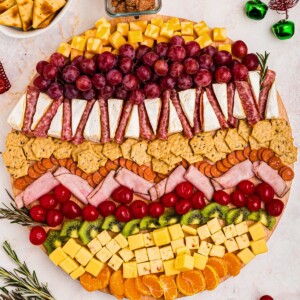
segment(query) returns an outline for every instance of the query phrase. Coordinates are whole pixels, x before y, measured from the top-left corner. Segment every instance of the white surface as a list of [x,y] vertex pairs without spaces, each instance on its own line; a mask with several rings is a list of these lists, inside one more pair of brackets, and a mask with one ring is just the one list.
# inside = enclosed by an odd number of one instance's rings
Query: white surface
[[[250,51],[261,53],[266,50],[271,53],[269,64],[270,68],[277,71],[277,87],[285,103],[293,127],[296,144],[299,148],[300,142],[299,122],[300,114],[300,61],[299,57],[300,27],[299,15],[300,11],[300,4],[290,11],[290,19],[296,21],[296,34],[291,40],[283,41],[278,40],[271,35],[270,26],[284,16],[269,11],[264,21],[257,22],[249,19],[243,14],[243,7],[246,1],[226,0],[171,0],[164,0],[161,14],[178,16],[198,21],[205,19],[208,25],[212,27],[227,27],[229,36],[233,39],[243,39],[248,45]],[[222,284],[214,292],[206,292],[187,299],[212,300],[255,300],[264,294],[271,294],[277,300],[300,300],[300,263],[299,254],[300,236],[299,232],[300,224],[299,186],[300,182],[300,164],[296,163],[296,175],[292,189],[289,202],[278,228],[268,243],[269,252],[254,259],[236,278],[232,278]],[[91,27],[96,20],[105,14],[104,0],[91,0],[87,1],[75,0],[74,5],[60,23],[43,35],[25,40],[19,40],[8,38],[0,33],[0,58],[4,65],[12,84],[10,92],[0,96],[1,109],[0,114],[1,121],[0,134],[1,138],[0,151],[4,150],[5,136],[10,129],[5,120],[13,107],[24,91],[26,86],[33,76],[35,63],[39,60],[47,58],[57,47],[61,41],[67,41],[71,36]],[[0,244],[5,240],[10,241],[22,260],[26,260],[29,267],[36,270],[40,280],[48,283],[50,289],[58,300],[100,299],[104,300],[113,299],[112,296],[96,293],[89,294],[83,290],[78,282],[74,282],[62,271],[55,267],[37,247],[33,247],[29,242],[27,229],[0,220]],[[0,177],[1,182],[0,195],[1,201],[8,203],[9,199],[5,192],[5,188],[10,189],[9,177],[5,170],[2,158]],[[0,248],[1,265],[10,269],[13,265]]]

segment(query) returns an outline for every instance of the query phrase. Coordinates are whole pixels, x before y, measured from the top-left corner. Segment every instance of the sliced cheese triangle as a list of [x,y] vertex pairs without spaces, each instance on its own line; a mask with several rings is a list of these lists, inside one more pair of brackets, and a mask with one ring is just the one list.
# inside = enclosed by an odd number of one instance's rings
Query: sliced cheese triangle
[[213,84],[212,87],[221,109],[224,115],[226,120],[228,120],[228,108],[227,89],[227,84],[225,83]]
[[132,109],[132,110],[127,126],[125,133],[125,137],[128,138],[140,139],[139,138],[140,134],[139,117],[138,110],[138,106],[136,105],[134,105]]
[[265,113],[265,117],[266,119],[279,118],[280,116],[279,108],[278,104],[277,97],[276,83],[274,82],[269,92],[267,101]]
[[84,130],[84,134],[83,134],[85,139],[93,142],[97,142],[99,143],[101,136],[101,129],[100,112],[100,108],[99,103],[100,102],[96,101],[91,111]]
[[71,103],[72,110],[71,108],[72,114],[72,135],[74,136],[76,132],[82,116],[85,110],[87,103],[87,101],[85,100],[77,99],[73,99]]
[[117,130],[121,115],[124,101],[119,99],[109,99],[108,102],[108,112],[109,118],[110,138],[114,139],[116,131]]
[[177,94],[179,94],[180,103],[184,113],[191,127],[194,127],[194,116],[196,97],[196,89],[189,89],[187,90],[181,91]]
[[210,103],[206,92],[204,92],[203,97],[203,132],[216,130],[221,128],[220,125],[219,121],[217,117],[211,104]]
[[240,97],[236,88],[235,92],[234,99],[233,116],[238,119],[245,119],[246,117],[241,101]]
[[169,117],[169,121],[168,132],[170,134],[177,133],[183,131],[183,128],[181,122],[179,118],[176,110],[171,100],[170,101]]
[[61,138],[63,123],[63,102],[59,107],[53,119],[52,119],[50,127],[47,133],[50,136],[56,138]]
[[13,109],[8,118],[7,121],[10,126],[16,130],[17,130],[21,131],[23,126],[25,110],[26,110],[26,92],[19,100],[18,102]]
[[159,120],[161,109],[161,104],[162,106],[161,100],[160,98],[156,98],[154,99],[146,99],[144,102],[145,106],[148,116],[151,126],[153,130],[154,134],[156,134]]
[[31,130],[34,130],[40,121],[41,119],[50,107],[53,102],[53,98],[52,100],[48,95],[44,93],[40,93],[39,96],[36,107],[36,109],[31,126]]
[[12,26],[13,27],[22,28],[22,23],[18,9],[18,7],[19,6],[15,5],[13,6],[0,15],[0,25]]
[[252,89],[254,96],[255,99],[258,104],[259,99],[260,89],[260,81],[261,77],[260,75],[260,71],[251,71],[247,74],[249,74],[249,78]]
[[33,7],[34,1],[32,0],[16,0],[18,7],[19,12],[22,22],[23,30],[26,31],[31,27],[32,23],[33,11]]

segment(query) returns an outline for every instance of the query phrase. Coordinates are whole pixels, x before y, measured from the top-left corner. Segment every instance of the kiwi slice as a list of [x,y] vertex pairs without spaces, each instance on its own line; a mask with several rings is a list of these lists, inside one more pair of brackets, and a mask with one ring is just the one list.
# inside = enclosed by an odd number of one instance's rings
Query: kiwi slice
[[102,227],[103,230],[107,230],[112,231],[116,233],[120,232],[123,228],[124,227],[124,223],[119,222],[113,215],[106,217],[104,220]]
[[204,217],[207,218],[214,218],[225,219],[226,217],[226,215],[229,209],[227,206],[223,206],[217,203],[213,202],[204,207],[201,212]]
[[250,214],[250,211],[246,208],[233,208],[228,211],[226,215],[226,222],[228,225],[233,224],[238,224],[246,220]]
[[103,219],[100,218],[94,221],[84,221],[78,231],[78,234],[83,244],[85,245],[87,244],[97,236],[101,231],[101,226],[103,222]]
[[155,229],[160,227],[160,223],[159,225],[158,220],[157,218],[153,218],[149,216],[145,216],[141,221],[139,226],[141,230],[151,229]]
[[49,230],[47,237],[43,245],[46,249],[48,254],[50,254],[57,248],[62,246],[62,244],[68,240],[68,238],[60,236],[61,232],[62,231],[56,230]]
[[165,227],[166,226],[175,224],[179,222],[181,217],[176,213],[174,209],[168,209],[164,214],[160,216],[158,221],[161,227]]
[[60,235],[61,236],[65,236],[73,238],[79,238],[78,231],[82,223],[80,220],[68,220],[64,222]]
[[122,234],[126,237],[128,237],[130,235],[136,234],[140,232],[140,228],[139,226],[141,222],[141,219],[135,219],[130,221],[123,227]]
[[180,224],[183,225],[197,225],[202,224],[203,220],[203,217],[201,213],[201,210],[193,210],[183,215],[181,218]]
[[256,222],[259,221],[260,221],[260,217],[261,217],[260,211],[256,211],[258,212],[252,212],[248,215],[247,220]]
[[259,221],[270,230],[272,230],[276,223],[276,218],[274,216],[270,216],[265,210],[261,209],[259,210],[260,216],[260,217]]

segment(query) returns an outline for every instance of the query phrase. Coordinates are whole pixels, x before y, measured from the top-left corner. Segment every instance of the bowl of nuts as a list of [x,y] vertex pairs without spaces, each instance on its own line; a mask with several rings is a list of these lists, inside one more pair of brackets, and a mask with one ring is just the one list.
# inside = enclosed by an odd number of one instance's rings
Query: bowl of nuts
[[162,4],[162,0],[106,0],[106,13],[112,17],[133,16],[135,16],[153,14],[155,14],[159,12],[161,8]]

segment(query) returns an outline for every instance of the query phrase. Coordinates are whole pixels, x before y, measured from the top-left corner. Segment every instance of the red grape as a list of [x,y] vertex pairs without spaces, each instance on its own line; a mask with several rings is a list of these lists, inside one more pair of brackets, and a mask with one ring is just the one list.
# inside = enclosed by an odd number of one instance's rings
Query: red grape
[[193,84],[193,82],[192,78],[189,74],[183,73],[177,80],[177,84],[179,89],[181,90],[185,90],[191,88]]
[[118,86],[115,91],[115,94],[116,98],[120,99],[127,100],[128,96],[128,91],[126,91],[123,87],[119,86]]
[[214,74],[215,75],[215,79],[217,83],[226,83],[230,82],[230,81],[232,77],[230,70],[227,66],[221,66],[217,68]]
[[182,182],[177,185],[175,189],[177,195],[183,198],[187,199],[191,197],[193,193],[193,185],[191,183],[187,182]]
[[172,61],[174,62],[177,61],[179,62],[184,60],[186,56],[186,51],[183,46],[178,45],[174,45],[169,48],[168,54],[168,58]]
[[160,42],[162,43],[158,43],[155,48],[155,52],[160,56],[158,57],[166,57],[169,49],[169,44],[164,42]]
[[161,203],[157,202],[151,202],[149,205],[148,209],[149,213],[150,216],[154,218],[160,217],[164,212],[164,207]]
[[67,60],[66,59],[61,53],[56,52],[54,53],[50,56],[50,64],[51,64],[60,68],[61,67],[63,67],[66,63]]
[[194,193],[191,198],[190,200],[191,200],[192,205],[194,209],[200,209],[204,208],[206,204],[205,201],[204,193],[200,191],[199,191],[195,193]]
[[48,211],[46,219],[46,222],[49,227],[55,227],[61,225],[63,221],[63,215],[61,211],[57,209],[52,209]]
[[187,57],[195,57],[199,56],[199,55],[201,51],[200,45],[195,41],[192,41],[188,42],[185,46]]
[[76,81],[76,79],[80,76],[80,72],[78,68],[75,66],[69,65],[64,68],[62,72],[62,77],[64,81],[68,83],[72,83]]
[[112,215],[114,214],[116,210],[116,206],[114,202],[106,200],[106,201],[103,202],[99,204],[98,209],[98,210],[103,217],[108,217],[106,216]]
[[64,95],[66,98],[71,100],[72,99],[77,99],[79,95],[80,92],[79,91],[74,84],[65,84],[64,87]]
[[95,206],[91,205],[87,205],[83,208],[82,212],[82,216],[83,220],[90,221],[94,221],[99,217],[99,213]]
[[159,76],[164,76],[168,74],[169,68],[168,63],[164,60],[160,59],[162,60],[157,60],[154,64],[154,69],[155,73]]
[[98,61],[98,68],[102,71],[106,72],[114,68],[116,62],[116,58],[115,55],[107,51],[105,51],[99,56]]
[[247,196],[253,195],[255,191],[255,186],[251,181],[247,180],[243,180],[238,184],[237,189],[240,190],[242,192]]
[[250,71],[256,70],[258,68],[259,62],[257,55],[253,53],[249,53],[251,54],[247,54],[243,59],[242,62],[248,69]]
[[141,60],[143,56],[151,50],[148,46],[142,45],[140,45],[136,50],[136,60]]
[[144,93],[147,99],[153,99],[159,97],[161,93],[161,90],[159,85],[155,83],[149,83],[145,85],[143,91],[144,89]]
[[232,72],[233,76],[233,80],[238,81],[246,81],[248,77],[248,70],[246,66],[242,64],[237,64],[233,67]]
[[96,90],[93,88],[91,88],[91,89],[87,91],[83,91],[82,94],[82,98],[85,100],[91,100],[96,98]]
[[247,197],[246,204],[247,208],[251,211],[258,211],[261,207],[261,201],[259,197],[254,195],[252,196]]
[[273,297],[272,297],[268,295],[266,295],[262,296],[259,300],[274,300]]
[[94,74],[96,71],[96,62],[92,59],[83,59],[80,63],[80,68],[83,73],[90,76]]
[[135,50],[132,45],[128,44],[126,44],[122,45],[119,49],[119,56],[122,58],[130,58],[132,61],[135,57]]
[[61,203],[63,203],[69,200],[70,200],[71,196],[71,192],[66,187],[62,185],[58,185],[54,190],[54,194],[57,200]]
[[136,70],[136,74],[139,80],[144,81],[148,81],[151,77],[152,72],[151,71],[150,67],[145,65],[141,65],[143,66],[139,66]]
[[178,200],[178,198],[176,194],[171,192],[169,193],[168,193],[162,196],[161,200],[160,201],[164,206],[165,207],[174,207]]
[[42,245],[45,241],[47,237],[47,236],[46,232],[44,228],[40,226],[36,226],[32,228],[30,232],[29,239],[32,244],[37,246],[38,245]]
[[259,184],[258,184],[255,189],[255,194],[259,196],[261,200],[267,203],[273,200],[274,196],[275,196],[275,192],[273,188],[267,183],[263,182]]
[[166,76],[161,78],[160,82],[161,88],[162,90],[173,89],[175,87],[176,83],[176,82],[175,78],[172,77],[168,75]]
[[71,61],[71,65],[73,65],[79,68],[80,68],[80,62],[85,58],[82,56],[77,56]]
[[121,59],[119,63],[119,67],[120,71],[124,74],[128,74],[128,73],[132,72],[133,68],[133,60],[127,57],[125,57]]
[[196,73],[199,69],[199,64],[196,59],[192,58],[187,58],[184,62],[184,68],[186,73],[192,75]]
[[148,66],[152,67],[154,64],[159,58],[158,54],[157,54],[154,52],[149,52],[145,54],[142,59],[143,63]]
[[120,186],[113,191],[112,196],[113,200],[119,203],[128,204],[132,201],[133,197],[133,193],[132,190],[124,186]]
[[196,85],[200,87],[204,87],[210,85],[212,81],[212,76],[211,72],[206,69],[200,69],[193,77],[193,79]]
[[111,69],[113,70],[108,71],[106,75],[106,79],[107,83],[111,86],[115,86],[120,84],[121,83],[123,78],[122,77],[122,73],[119,71],[115,69]]
[[133,218],[132,213],[130,209],[130,208],[123,204],[118,207],[117,208],[115,214],[116,219],[120,222],[128,222]]
[[57,67],[51,64],[49,64],[45,66],[43,70],[43,75],[44,79],[48,80],[52,80],[56,78],[57,77],[58,69]]
[[125,75],[122,82],[123,86],[125,90],[130,91],[134,90],[138,88],[138,80],[136,76],[132,74],[127,74],[129,75]]
[[214,55],[215,55],[217,51],[215,47],[213,46],[208,46],[204,48],[203,48],[201,52],[201,54],[207,54],[212,57],[214,57]]
[[78,90],[83,91],[87,91],[91,89],[92,87],[92,83],[91,79],[87,76],[85,75],[83,75],[79,77],[76,80],[76,88],[77,86]]
[[132,212],[133,217],[137,219],[141,219],[146,216],[148,215],[148,206],[144,201],[140,200],[137,200],[131,203],[130,208]]
[[204,68],[209,70],[213,65],[213,60],[211,56],[207,54],[203,54],[198,58],[199,66],[200,68]]
[[235,41],[232,45],[232,54],[235,56],[239,58],[242,58],[247,55],[248,50],[247,46],[243,41],[239,40],[237,41]]
[[173,45],[178,45],[183,46],[185,44],[184,40],[181,36],[177,35],[175,35],[171,38],[170,43],[173,47]]
[[68,219],[74,219],[80,216],[81,216],[82,211],[78,204],[73,201],[68,200],[62,204],[61,210],[64,216]]
[[46,92],[49,97],[53,99],[56,99],[60,98],[63,94],[63,88],[61,84],[59,83],[52,83],[47,90],[47,92]]
[[106,86],[106,81],[105,76],[99,73],[98,73],[94,75],[92,79],[92,83],[95,89],[99,90]]
[[231,201],[233,205],[236,205],[234,206],[241,208],[239,207],[244,207],[246,204],[246,198],[244,194],[240,191],[239,190],[235,190],[231,195],[230,198],[231,196]]
[[184,68],[183,64],[182,64],[179,62],[173,62],[170,66],[170,68],[169,73],[172,77],[177,78],[183,74]]
[[47,80],[43,78],[44,77],[40,75],[36,77],[33,82],[34,86],[39,89],[39,90],[43,92],[44,91],[48,88],[51,83],[51,80]]
[[218,191],[216,191],[213,195],[213,200],[217,203],[221,205],[225,205],[224,206],[229,204],[231,200],[229,194],[224,191],[220,190]]
[[217,65],[230,65],[230,64],[232,61],[232,56],[228,51],[222,50],[220,51],[219,51],[215,54],[214,59]]
[[49,64],[47,61],[41,61],[37,63],[36,67],[36,71],[40,74],[42,75],[43,73],[44,67]]
[[131,91],[129,95],[129,100],[133,102],[133,103],[138,105],[144,102],[145,98],[145,96],[142,90],[141,89],[138,89]]
[[240,64],[240,61],[236,60],[238,59],[233,59],[229,67],[230,67],[231,71],[237,64]]
[[276,217],[280,216],[281,215],[284,208],[284,204],[281,200],[277,199],[274,199],[267,203],[265,208],[269,215]]
[[187,199],[180,199],[176,204],[175,206],[175,210],[177,214],[182,215],[186,214],[192,207],[191,201]]
[[99,90],[99,93],[98,91],[99,96],[107,100],[108,99],[112,97],[114,93],[115,90],[114,87],[107,85],[106,86]]
[[32,219],[37,222],[44,222],[46,217],[46,209],[41,205],[36,205],[31,208],[29,212]]
[[58,201],[55,196],[54,194],[46,194],[41,197],[40,197],[39,201],[42,207],[43,207],[48,210],[48,209],[52,209],[56,207],[58,203]]

